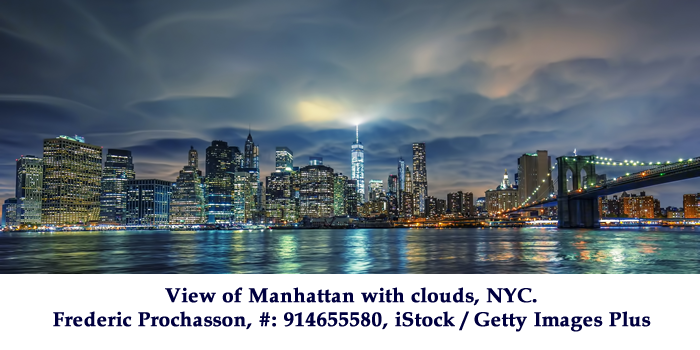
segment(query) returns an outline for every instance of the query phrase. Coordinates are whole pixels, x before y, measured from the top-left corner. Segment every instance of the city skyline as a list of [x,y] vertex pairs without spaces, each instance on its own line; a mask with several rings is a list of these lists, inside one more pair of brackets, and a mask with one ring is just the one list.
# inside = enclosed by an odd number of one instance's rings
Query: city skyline
[[[197,16],[183,17],[179,14],[192,9],[183,4],[113,7],[90,2],[46,2],[46,18],[21,2],[0,4],[0,34],[10,54],[0,58],[0,71],[7,79],[0,83],[0,147],[0,201],[14,196],[16,159],[23,155],[41,155],[42,140],[62,134],[84,136],[92,145],[132,151],[137,178],[174,181],[187,160],[184,156],[191,145],[203,155],[212,140],[223,140],[242,149],[250,126],[260,151],[260,175],[273,173],[275,146],[288,146],[300,161],[319,155],[334,171],[351,174],[348,146],[355,138],[354,122],[362,121],[366,179],[384,179],[397,172],[396,160],[401,156],[410,163],[413,142],[425,142],[428,156],[430,196],[445,198],[449,192],[470,191],[477,197],[496,187],[505,167],[511,175],[517,173],[517,157],[544,149],[553,157],[570,154],[576,148],[579,154],[593,154],[624,159],[672,160],[700,156],[695,119],[700,106],[694,97],[700,84],[700,48],[693,44],[699,24],[692,20],[699,4],[647,2],[632,9],[621,2],[560,3],[527,1],[491,3],[442,1],[427,9],[416,2],[331,4],[304,0],[269,11],[262,4],[243,5],[212,1]],[[644,189],[665,205],[681,207],[683,194],[700,192],[700,180],[696,179]],[[603,171],[614,177],[630,170],[609,168]],[[55,27],[66,28],[65,37],[51,31]],[[142,15],[138,22],[130,18],[131,9]],[[182,32],[194,33],[190,40],[179,39]],[[257,27],[244,18],[257,18]],[[200,156],[199,169],[206,168]]]

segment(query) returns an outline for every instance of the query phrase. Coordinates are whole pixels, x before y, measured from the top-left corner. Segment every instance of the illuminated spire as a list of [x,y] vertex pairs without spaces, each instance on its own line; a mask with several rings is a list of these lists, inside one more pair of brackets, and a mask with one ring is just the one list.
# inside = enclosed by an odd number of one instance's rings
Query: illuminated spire
[[359,143],[359,124],[356,124],[356,142]]

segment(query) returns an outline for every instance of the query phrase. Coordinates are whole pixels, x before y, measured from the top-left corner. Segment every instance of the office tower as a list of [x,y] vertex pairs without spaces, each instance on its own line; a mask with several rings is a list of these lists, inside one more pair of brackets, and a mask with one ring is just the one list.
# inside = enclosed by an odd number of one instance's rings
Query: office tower
[[359,203],[358,196],[359,196],[357,180],[348,179],[346,183],[346,194],[345,192],[346,200],[346,211],[348,216],[353,217],[358,217],[358,207]]
[[430,218],[438,216],[437,211],[437,198],[436,198],[432,196],[427,196],[425,199],[425,203],[424,207],[426,208],[425,215],[425,217]]
[[310,156],[309,159],[309,165],[323,165],[323,157],[315,156]]
[[125,223],[126,200],[127,194],[127,181],[135,179],[135,174],[131,151],[116,149],[108,149],[103,169],[101,186],[100,209],[100,221],[105,222],[123,224]]
[[399,189],[399,180],[397,175],[390,174],[388,178],[388,192],[391,193],[397,193]]
[[353,143],[351,147],[351,179],[356,181],[358,194],[357,197],[359,203],[363,203],[365,199],[364,174],[364,148],[363,144],[359,140],[359,125],[356,125],[356,139]]
[[398,181],[396,190],[394,191],[397,199],[397,203],[401,208],[403,199],[402,194],[405,190],[405,171],[406,167],[405,162],[401,156],[398,161],[398,172],[397,179]]
[[19,224],[30,225],[41,225],[42,199],[43,173],[43,163],[42,159],[31,155],[23,156],[16,160],[16,186],[15,197],[17,200],[17,219]]
[[448,193],[447,198],[447,209],[451,214],[455,216],[468,217],[474,215],[473,200],[473,194],[469,192],[458,191],[453,193]]
[[[294,222],[298,221],[296,206],[292,191],[292,173],[289,171],[277,171],[266,177],[265,196],[265,216],[270,223],[281,223]],[[284,168],[292,168],[286,166]]]
[[78,136],[70,137],[62,135],[54,139],[45,139],[43,153],[44,169],[42,199],[42,224],[61,225],[84,223],[99,220],[100,212],[100,200],[102,169],[102,147],[86,144],[84,138]]
[[302,217],[307,216],[311,218],[322,218],[334,216],[334,194],[335,178],[333,169],[324,165],[309,165],[300,169],[300,207],[299,212]]
[[172,192],[172,183],[168,181],[153,179],[141,179],[137,180],[129,180],[127,184],[127,197],[126,220],[126,225],[152,226],[165,225],[169,224],[170,203]]
[[18,210],[18,203],[17,198],[10,198],[5,200],[2,206],[2,221],[0,227],[11,227],[18,226],[20,223],[17,216]]
[[377,200],[381,198],[384,192],[383,185],[383,181],[381,180],[377,180],[373,179],[369,181],[369,197],[370,201],[375,200]]
[[197,151],[191,148],[188,155],[188,164],[180,171],[172,192],[170,207],[170,224],[176,224],[189,225],[206,223],[207,218],[206,203],[206,198],[200,172],[197,168],[198,160]]
[[426,164],[426,150],[425,143],[413,143],[413,179],[414,209],[413,207],[414,216],[425,216],[425,199],[428,195],[427,169]]
[[348,177],[339,172],[334,175],[334,200],[333,204],[334,208],[334,216],[347,216],[346,191]]
[[242,168],[254,168],[259,169],[259,151],[258,146],[256,146],[249,131],[249,134],[245,142],[244,149],[244,155]]
[[206,149],[206,177],[207,193],[208,217],[207,222],[212,223],[229,223],[232,219],[232,181],[230,171],[232,160],[232,151],[226,142],[217,140],[211,143],[213,144]]
[[446,214],[446,200],[444,199],[436,199],[436,215],[438,216],[442,216]]
[[506,170],[500,185],[494,190],[490,189],[485,192],[485,203],[486,209],[489,215],[497,215],[514,208],[517,207],[518,195],[517,189],[510,185],[508,175]]
[[684,218],[700,218],[700,193],[696,194],[684,194],[683,196]]
[[413,184],[412,179],[411,172],[408,166],[406,166],[405,173],[405,191],[403,192],[403,196],[404,200],[401,208],[403,216],[409,218],[414,216],[414,203],[415,205],[414,199]]
[[527,153],[522,155],[518,160],[518,170],[517,174],[518,182],[518,205],[543,199],[548,198],[552,191],[551,170],[551,160],[546,150],[539,150],[535,153]]
[[277,146],[275,153],[275,167],[276,171],[286,171],[291,172],[293,168],[293,152],[287,147],[283,147]]
[[229,171],[230,173],[234,173],[238,171],[239,168],[243,167],[243,155],[238,146],[230,146],[230,148],[232,156],[231,166],[230,164]]

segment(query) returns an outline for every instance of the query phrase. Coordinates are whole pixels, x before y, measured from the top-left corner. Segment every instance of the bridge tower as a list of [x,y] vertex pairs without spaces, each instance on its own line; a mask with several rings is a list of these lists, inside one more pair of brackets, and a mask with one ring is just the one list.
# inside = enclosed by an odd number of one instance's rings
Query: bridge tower
[[[597,176],[595,170],[595,155],[587,156],[557,157],[558,177],[558,190],[557,194],[558,212],[558,227],[563,228],[596,228],[600,227],[597,196],[589,197],[577,195],[577,190],[595,186],[597,180]],[[567,185],[571,182],[572,186],[572,190],[570,193]],[[570,178],[566,175],[570,169],[572,177]],[[585,181],[582,174],[585,173]]]

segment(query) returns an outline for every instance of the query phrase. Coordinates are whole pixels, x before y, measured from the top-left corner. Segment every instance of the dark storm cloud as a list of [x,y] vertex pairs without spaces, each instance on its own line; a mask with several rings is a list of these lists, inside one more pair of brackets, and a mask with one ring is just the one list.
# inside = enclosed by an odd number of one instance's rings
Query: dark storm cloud
[[[0,192],[4,199],[14,186],[14,160],[21,154],[41,154],[41,139],[63,134],[82,134],[89,142],[109,148],[128,148],[134,152],[138,176],[173,179],[184,164],[190,144],[198,149],[202,160],[209,141],[219,139],[242,148],[249,126],[261,150],[262,174],[272,171],[274,146],[290,146],[300,166],[318,154],[338,172],[349,173],[353,123],[360,119],[360,134],[367,151],[366,179],[384,179],[395,172],[399,155],[411,164],[411,142],[426,142],[431,193],[442,197],[451,190],[470,190],[479,195],[498,184],[505,169],[515,174],[517,156],[544,148],[557,157],[573,150],[613,157],[671,159],[699,156],[700,60],[698,2],[509,0],[503,1],[339,1],[312,0],[278,1],[153,1],[7,0],[0,3],[0,118]],[[680,204],[679,194],[699,191],[697,180],[653,188],[665,203]],[[609,169],[612,176],[625,170]]]

